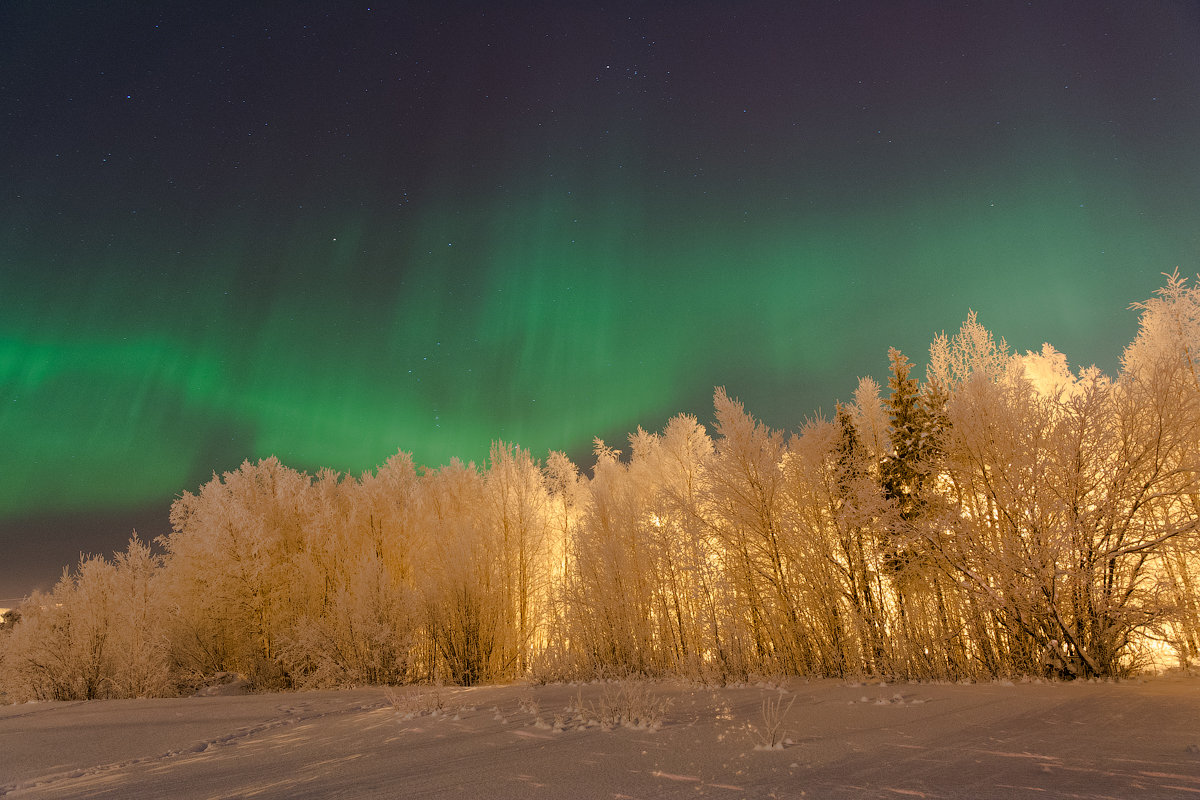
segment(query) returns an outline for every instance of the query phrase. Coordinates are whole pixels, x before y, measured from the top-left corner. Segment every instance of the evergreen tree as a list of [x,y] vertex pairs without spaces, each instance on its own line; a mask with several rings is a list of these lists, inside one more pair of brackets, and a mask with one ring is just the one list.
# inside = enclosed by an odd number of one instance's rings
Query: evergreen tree
[[889,411],[891,451],[880,464],[880,479],[885,498],[894,505],[899,522],[893,526],[894,539],[889,557],[890,566],[898,572],[916,557],[912,544],[915,525],[927,511],[933,493],[931,483],[944,448],[949,419],[946,412],[947,392],[935,382],[922,387],[910,374],[912,365],[898,349],[891,348],[888,355],[893,369],[888,384],[892,392],[885,403]]

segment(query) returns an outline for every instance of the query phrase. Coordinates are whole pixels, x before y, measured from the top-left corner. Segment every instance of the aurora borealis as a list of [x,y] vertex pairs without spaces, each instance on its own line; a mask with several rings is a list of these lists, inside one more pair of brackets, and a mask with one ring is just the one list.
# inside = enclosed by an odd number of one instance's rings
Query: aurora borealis
[[888,345],[920,361],[935,331],[957,328],[968,312],[1020,350],[1051,342],[1073,362],[1113,370],[1137,323],[1127,304],[1148,297],[1169,270],[1200,271],[1200,9],[1192,2],[941,3],[659,3],[622,6],[454,2],[245,4],[39,3],[18,0],[0,8],[0,599],[47,586],[79,551],[120,547],[136,522],[144,539],[164,532],[171,497],[245,460],[275,455],[292,467],[362,472],[403,448],[427,465],[484,457],[494,438],[586,459],[594,435],[617,445],[638,425],[655,430],[681,410],[709,420],[712,387],[723,385],[770,425],[789,429],[853,391],[858,375],[886,378]]

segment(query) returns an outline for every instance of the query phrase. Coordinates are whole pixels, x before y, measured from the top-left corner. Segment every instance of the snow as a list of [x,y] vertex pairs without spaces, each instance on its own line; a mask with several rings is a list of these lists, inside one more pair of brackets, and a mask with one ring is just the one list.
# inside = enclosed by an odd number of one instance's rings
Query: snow
[[[6,798],[319,797],[649,798],[654,797],[923,797],[934,798],[1194,796],[1200,791],[1200,678],[1176,675],[1126,682],[931,684],[787,680],[765,686],[705,687],[673,682],[646,684],[633,691],[607,684],[361,689],[265,695],[224,694],[189,698],[0,705],[0,795]],[[599,712],[617,696],[652,704],[658,725],[601,724]],[[755,749],[764,730],[764,700],[790,708],[782,723],[782,748]]]

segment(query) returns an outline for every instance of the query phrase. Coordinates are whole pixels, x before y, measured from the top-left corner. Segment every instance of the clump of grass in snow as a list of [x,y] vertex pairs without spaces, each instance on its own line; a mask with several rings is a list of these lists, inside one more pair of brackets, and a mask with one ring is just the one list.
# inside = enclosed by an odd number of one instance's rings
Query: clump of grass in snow
[[755,746],[755,750],[783,750],[786,739],[787,733],[783,726],[787,716],[795,702],[794,694],[785,709],[783,705],[783,695],[781,691],[774,700],[768,697],[763,698],[761,710],[763,723],[761,729],[756,726],[751,727],[758,742]]
[[652,694],[646,682],[626,679],[605,684],[598,699],[594,702],[584,702],[581,690],[570,710],[575,713],[584,724],[597,724],[606,729],[621,726],[638,729],[656,730],[660,728],[670,704],[669,699],[658,697]]
[[540,718],[541,714],[540,704],[531,693],[518,698],[518,710],[531,715],[536,718]]
[[389,686],[385,690],[385,697],[394,710],[407,720],[426,715],[440,715],[444,709],[444,704],[438,690],[426,691],[422,689],[418,689],[406,692],[398,692]]
[[549,730],[552,726],[546,722],[542,714],[541,707],[539,702],[531,693],[518,699],[518,711],[531,715],[533,718],[533,726],[540,729]]

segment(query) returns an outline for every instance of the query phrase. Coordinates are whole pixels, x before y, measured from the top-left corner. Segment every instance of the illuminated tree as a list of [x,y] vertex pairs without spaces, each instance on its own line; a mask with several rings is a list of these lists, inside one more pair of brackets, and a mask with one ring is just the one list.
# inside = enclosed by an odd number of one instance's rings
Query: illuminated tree
[[296,563],[304,562],[313,594],[321,595],[318,611],[298,617],[282,644],[277,658],[292,684],[307,687],[398,683],[409,679],[418,622],[416,590],[413,585],[414,558],[412,530],[417,477],[409,455],[400,452],[374,473],[365,473],[360,481],[325,470],[319,473],[309,492],[310,517],[306,525],[306,545]]
[[298,619],[318,614],[322,596],[309,579],[311,561],[305,556],[308,489],[312,479],[270,458],[214,478],[195,495],[186,491],[171,507],[172,532],[161,539],[166,554],[167,592],[171,606],[174,646],[182,670],[199,675],[225,670],[240,672],[267,686],[283,681],[276,662],[277,646],[295,626]]
[[530,655],[544,634],[544,612],[548,602],[551,537],[550,497],[545,485],[541,468],[531,457],[529,451],[509,444],[495,442],[491,448],[488,470],[485,475],[485,520],[493,529],[491,535],[497,539],[500,547],[502,592],[504,599],[504,626],[513,633],[510,643],[518,672],[523,673],[528,669]]
[[895,505],[899,520],[893,532],[892,550],[889,556],[892,568],[899,573],[921,555],[912,548],[919,537],[913,531],[927,512],[934,495],[933,483],[938,469],[948,422],[944,409],[946,398],[944,389],[934,381],[922,388],[917,380],[910,377],[911,364],[901,352],[893,348],[889,352],[892,374],[888,381],[891,393],[886,402],[890,415],[889,450],[880,467],[880,477],[885,497]]
[[783,510],[790,523],[788,558],[789,571],[793,573],[793,597],[802,628],[811,640],[812,670],[837,675],[862,672],[864,663],[862,621],[854,602],[858,597],[851,587],[856,565],[847,559],[845,551],[853,549],[848,538],[853,534],[840,524],[844,497],[839,494],[837,460],[838,431],[835,425],[824,419],[808,421],[799,436],[792,438],[781,461]]
[[6,645],[6,691],[18,699],[57,700],[97,699],[110,696],[110,684],[113,671],[109,616],[113,609],[111,590],[113,566],[101,556],[82,557],[74,570],[65,570],[62,577],[49,594],[35,593],[19,609],[22,619],[12,632]]
[[109,692],[112,697],[151,697],[171,693],[171,685],[169,644],[164,629],[164,609],[161,601],[162,561],[134,533],[125,551],[115,554],[110,584],[112,605],[107,618],[111,643],[112,671]]
[[796,599],[803,593],[802,574],[797,568],[796,533],[784,505],[782,462],[786,449],[782,433],[770,429],[745,412],[743,405],[718,388],[714,397],[716,420],[716,454],[709,476],[714,519],[723,541],[727,574],[749,626],[758,666],[805,673],[817,664],[811,620],[803,617]]
[[885,643],[887,627],[885,572],[880,561],[880,542],[876,530],[888,513],[884,497],[879,490],[870,452],[863,443],[850,408],[838,404],[836,418],[837,438],[833,453],[835,458],[829,495],[833,522],[836,527],[837,563],[842,567],[846,580],[845,592],[864,640],[863,672],[883,672],[888,662]]
[[586,479],[562,453],[551,453],[544,467],[516,444],[494,443],[485,470],[457,462],[420,471],[404,452],[357,479],[324,469],[313,478],[270,459],[240,466],[175,501],[161,558],[136,538],[111,560],[86,556],[47,594],[34,593],[0,628],[0,691],[13,700],[162,695],[199,686],[218,672],[236,670],[260,688],[438,681],[472,684],[527,675],[544,678],[629,672],[725,679],[774,672],[956,678],[1049,672],[1065,676],[1121,676],[1173,649],[1183,664],[1200,659],[1200,291],[1175,274],[1139,310],[1140,327],[1114,379],[1091,367],[1073,374],[1054,347],[1015,356],[970,314],[957,334],[934,337],[924,385],[903,355],[892,349],[888,398],[871,379],[860,379],[852,404],[837,406],[834,419],[813,418],[790,439],[760,422],[721,388],[714,392],[714,437],[693,416],[676,415],[659,434],[639,429],[629,437],[629,459],[596,440],[594,475]]
[[725,555],[709,502],[709,484],[715,447],[705,428],[689,415],[672,417],[661,434],[650,434],[640,430],[631,438],[630,478],[646,489],[646,522],[643,527],[653,573],[656,640],[673,670],[695,676],[745,674],[745,666],[736,643],[742,629],[724,580]]
[[[1152,346],[1144,338],[1166,328],[1150,321],[1127,353],[1122,374],[1113,382],[1092,368],[1073,378],[1050,347],[1039,357],[1010,358],[1002,375],[994,367],[998,359],[972,346],[979,334],[966,328],[956,339],[935,341],[933,364],[958,382],[951,387],[948,474],[958,514],[954,535],[927,537],[976,598],[995,615],[992,629],[977,629],[976,650],[988,650],[987,660],[1014,671],[1032,671],[1042,664],[1072,675],[1113,675],[1135,667],[1139,644],[1148,636],[1163,636],[1188,590],[1170,584],[1173,548],[1196,533],[1194,506],[1200,462],[1196,454],[1200,431],[1195,375],[1184,347]],[[951,373],[944,364],[972,365]],[[1144,313],[1170,312],[1166,305]]]
[[571,602],[571,578],[577,567],[573,547],[582,510],[586,503],[586,482],[580,477],[578,467],[562,452],[550,452],[543,470],[548,499],[548,531],[549,541],[547,549],[548,578],[544,614],[546,618],[545,640],[537,650],[531,670],[546,678],[562,678],[574,675],[579,669],[578,655],[572,641]]
[[155,591],[157,560],[135,534],[126,550],[111,562],[99,556],[82,556],[75,570],[66,570],[50,594],[35,593],[18,608],[19,619],[5,638],[0,685],[13,700],[66,700],[154,696],[170,692],[166,641],[161,637]]
[[911,363],[895,348],[888,350],[893,372],[889,380],[890,394],[886,402],[889,412],[889,450],[880,465],[880,478],[885,497],[891,504],[893,513],[883,523],[889,534],[885,548],[886,562],[892,578],[903,637],[908,646],[906,657],[914,669],[932,673],[959,672],[964,668],[960,644],[956,635],[960,628],[942,582],[938,580],[925,540],[940,531],[944,509],[936,483],[941,472],[949,420],[946,414],[947,389],[934,378],[923,386],[910,375]]
[[587,502],[571,545],[573,569],[568,588],[574,636],[583,650],[584,660],[592,670],[606,668],[646,673],[661,672],[665,666],[662,654],[656,649],[654,639],[654,588],[650,576],[645,528],[650,522],[642,487],[631,479],[628,465],[621,462],[618,452],[596,439],[594,475],[588,485]]
[[423,563],[422,589],[429,636],[436,662],[429,677],[468,686],[510,675],[516,661],[515,631],[507,625],[509,597],[504,583],[503,544],[485,518],[486,496],[484,477],[474,465],[452,460],[450,464],[422,475],[421,488],[423,514],[420,523],[428,540],[428,557]]

